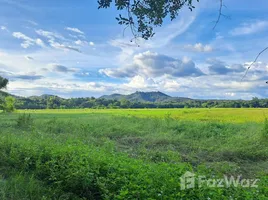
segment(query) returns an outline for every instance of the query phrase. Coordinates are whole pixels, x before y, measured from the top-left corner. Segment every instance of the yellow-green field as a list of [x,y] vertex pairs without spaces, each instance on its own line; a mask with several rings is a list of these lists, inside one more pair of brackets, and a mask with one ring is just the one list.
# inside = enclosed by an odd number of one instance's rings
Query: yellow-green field
[[148,117],[153,118],[151,117],[164,118],[169,117],[180,120],[187,120],[208,121],[229,122],[233,123],[254,122],[262,123],[268,115],[268,109],[242,108],[238,109],[230,108],[229,109],[223,108],[218,108],[206,109],[198,108],[196,109],[78,109],[58,110],[60,109],[52,110],[18,110],[17,113],[48,114],[84,114],[88,113],[105,114],[110,114],[114,115],[125,116]]

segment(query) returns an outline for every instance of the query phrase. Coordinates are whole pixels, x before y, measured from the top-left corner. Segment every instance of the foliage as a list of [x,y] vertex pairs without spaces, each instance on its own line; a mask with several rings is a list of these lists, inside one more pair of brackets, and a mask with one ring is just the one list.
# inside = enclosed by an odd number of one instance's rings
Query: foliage
[[6,87],[8,83],[8,79],[4,78],[0,76],[0,90],[6,88]]
[[263,130],[262,131],[262,135],[264,139],[268,139],[268,119],[266,118],[265,118]]
[[[26,132],[14,122],[18,114],[2,115],[3,120],[0,121],[0,151],[1,155],[0,170],[4,180],[4,187],[0,189],[0,194],[4,194],[1,199],[58,199],[231,199],[264,199],[267,195],[267,159],[268,155],[267,142],[262,140],[262,124],[252,123],[226,123],[209,121],[181,120],[176,120],[171,116],[175,114],[171,110],[160,118],[141,118],[93,113],[85,113],[81,110],[73,113],[64,110],[53,113],[51,109],[50,113],[32,114],[34,128]],[[204,175],[208,177],[221,177],[225,174],[230,175],[241,175],[251,178],[260,178],[259,188],[206,188],[196,188],[192,190],[180,190],[180,184],[179,177],[187,171],[193,171],[197,174]],[[208,110],[195,110],[195,114],[206,113]],[[194,111],[182,109],[181,111],[187,115]],[[223,108],[220,113],[224,114]]]
[[8,113],[15,111],[15,98],[14,98],[10,96],[9,96],[7,97],[6,97],[4,102],[3,107],[4,112],[10,112]]
[[6,95],[7,97],[7,94],[5,92],[1,91],[1,89],[5,89],[8,83],[8,79],[6,79],[0,76],[0,106],[0,110],[3,110],[4,108],[4,99]]
[[[171,20],[175,20],[178,15],[180,10],[186,5],[191,11],[195,8],[193,5],[193,0],[180,0],[176,1],[172,0],[136,0],[132,1],[128,0],[115,0],[114,3],[117,10],[122,10],[126,11],[127,15],[123,17],[121,13],[117,18],[119,24],[130,28],[135,38],[140,37],[146,40],[154,36],[154,30],[153,30],[155,26],[161,26],[165,18],[169,16]],[[113,0],[98,0],[99,8],[109,8],[113,4]],[[196,1],[199,2],[199,0]]]
[[33,123],[33,119],[31,115],[29,114],[23,113],[25,114],[19,115],[19,116],[16,121],[17,122],[17,126],[20,128],[25,128],[23,129],[27,128],[25,129],[32,127]]
[[197,100],[185,98],[177,98],[168,96],[162,93],[147,93],[137,92],[130,95],[118,95],[104,96],[100,98],[74,98],[66,99],[55,96],[41,95],[43,96],[38,97],[20,98],[16,98],[16,109],[47,109],[86,108],[100,109],[107,108],[268,108],[268,99],[262,99],[254,98],[251,100]]
[[263,123],[265,117],[268,113],[268,109],[250,108],[242,108],[238,109],[226,108],[190,108],[188,109],[184,108],[182,109],[54,109],[32,110],[17,110],[18,113],[43,114],[61,114],[65,116],[76,114],[77,115],[86,115],[84,116],[95,114],[108,114],[114,116],[134,116],[147,119],[150,118],[170,119],[183,120],[200,121],[207,122],[212,121],[210,122],[235,123],[241,123],[252,122]]

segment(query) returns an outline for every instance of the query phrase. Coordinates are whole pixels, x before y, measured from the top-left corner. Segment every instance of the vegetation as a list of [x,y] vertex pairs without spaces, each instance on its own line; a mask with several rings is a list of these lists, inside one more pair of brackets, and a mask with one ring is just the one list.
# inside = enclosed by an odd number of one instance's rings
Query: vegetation
[[[162,25],[165,18],[169,16],[171,20],[175,20],[178,15],[180,10],[184,7],[188,7],[191,11],[195,8],[192,2],[199,2],[199,0],[194,1],[192,0],[177,0],[179,1],[169,0],[136,0],[132,1],[128,0],[118,0],[114,1],[115,7],[119,10],[124,10],[125,16],[121,14],[116,18],[119,24],[129,27],[135,39],[136,38],[141,37],[146,40],[154,36],[154,27]],[[113,0],[98,0],[99,8],[109,8],[113,4]]]
[[0,90],[6,88],[7,85],[9,81],[7,81],[9,80],[0,76]]
[[59,110],[55,109],[33,110],[18,110],[17,113],[40,114],[48,114],[71,115],[77,115],[84,114],[82,115],[95,114],[101,115],[103,114],[107,114],[115,116],[128,117],[132,116],[142,118],[157,118],[164,119],[169,118],[179,120],[210,122],[235,123],[241,123],[252,122],[263,123],[265,120],[265,116],[268,115],[268,109],[249,108],[237,109],[228,109],[210,108],[212,109],[205,108],[201,109],[199,108],[197,109],[61,109]]
[[99,98],[73,98],[67,99],[61,98],[57,96],[47,95],[29,97],[29,98],[16,97],[16,103],[15,107],[18,109],[63,109],[70,108],[68,109],[81,108],[92,108],[96,109],[103,108],[166,108],[268,108],[268,99],[262,99],[254,98],[251,100],[198,100],[180,97],[171,97],[167,95],[160,92],[137,92],[130,95],[122,95],[116,94],[108,96],[103,96]]
[[3,104],[3,108],[4,112],[8,112],[9,113],[15,111],[15,98],[14,98],[11,96],[7,96],[7,98],[6,96]]
[[13,96],[8,96],[8,93],[6,93],[2,91],[1,90],[1,89],[5,89],[7,86],[9,81],[7,81],[9,80],[0,76],[0,110],[3,110],[5,112],[13,112],[15,109],[15,98],[11,97]]
[[[267,186],[268,180],[268,173],[267,169],[268,161],[268,140],[263,140],[264,120],[258,123],[254,122],[238,123],[227,122],[227,118],[232,119],[230,112],[234,112],[234,117],[240,118],[242,111],[248,116],[267,111],[259,109],[251,110],[241,109],[237,110],[219,109],[184,109],[180,110],[150,110],[146,113],[160,117],[153,118],[145,114],[147,110],[96,110],[91,112],[80,110],[56,110],[28,111],[31,115],[17,113],[0,115],[0,151],[1,155],[0,168],[2,176],[0,191],[1,199],[127,199],[265,199],[268,194]],[[191,171],[197,174],[209,177],[221,177],[225,175],[232,175],[237,176],[242,174],[244,178],[259,178],[258,188],[228,187],[218,188],[204,187],[186,190],[180,190],[180,177],[187,171]],[[192,120],[192,116],[209,115],[210,111],[214,115],[218,115],[218,121],[206,120]],[[175,111],[183,115],[182,119],[173,119]],[[130,116],[139,111],[140,117]]]

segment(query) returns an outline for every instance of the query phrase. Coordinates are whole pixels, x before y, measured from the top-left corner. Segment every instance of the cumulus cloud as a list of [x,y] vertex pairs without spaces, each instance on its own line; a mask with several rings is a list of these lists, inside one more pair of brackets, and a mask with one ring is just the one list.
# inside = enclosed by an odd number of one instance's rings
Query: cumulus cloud
[[140,89],[147,89],[147,90],[151,88],[152,89],[155,85],[156,87],[156,85],[155,81],[151,78],[146,78],[139,75],[135,76],[129,81],[129,83],[123,85],[131,88]]
[[188,44],[190,45],[185,45],[184,48],[191,51],[200,52],[209,52],[213,51],[213,50],[212,46],[208,45],[204,45],[201,43],[197,43],[194,45],[192,45]]
[[70,31],[81,34],[84,34],[84,32],[83,32],[77,28],[67,27],[64,29]]
[[235,36],[243,35],[247,35],[255,33],[257,33],[264,30],[268,28],[268,21],[259,20],[257,21],[248,23],[244,23],[242,24],[238,27],[230,31],[229,34]]
[[12,32],[14,33],[12,34],[14,38],[15,36],[15,38],[23,40],[23,42],[21,44],[22,47],[25,48],[25,49],[31,47],[29,46],[33,46],[36,45],[41,47],[45,47],[45,46],[44,42],[40,39],[39,38],[35,39],[31,38],[20,32]]
[[203,75],[203,73],[200,69],[196,67],[194,62],[190,60],[181,60],[170,57],[153,52],[147,51],[148,52],[141,53],[134,56],[131,64],[130,64],[125,67],[113,69],[109,68],[100,70],[100,73],[104,74],[111,77],[118,78],[133,77],[139,75],[147,77],[160,77],[166,75],[176,77],[199,76]]
[[214,74],[223,75],[231,73],[240,73],[245,71],[246,69],[242,64],[238,64],[226,65],[226,63],[222,61],[215,59],[209,59],[211,60],[207,60],[207,63],[211,65],[208,68],[211,74]]

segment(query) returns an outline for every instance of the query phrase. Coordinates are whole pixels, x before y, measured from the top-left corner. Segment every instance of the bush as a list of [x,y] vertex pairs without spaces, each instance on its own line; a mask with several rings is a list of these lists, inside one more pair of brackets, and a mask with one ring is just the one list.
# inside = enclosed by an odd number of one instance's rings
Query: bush
[[25,114],[25,113],[21,115],[17,118],[16,122],[17,120],[17,127],[22,128],[31,128],[33,125],[33,119],[31,115],[29,114]]
[[265,117],[264,126],[262,132],[262,137],[268,139],[268,119],[266,118]]
[[8,112],[10,113],[15,111],[15,105],[14,107],[15,103],[15,99],[13,97],[9,96],[5,98],[5,101],[3,107],[4,112]]

